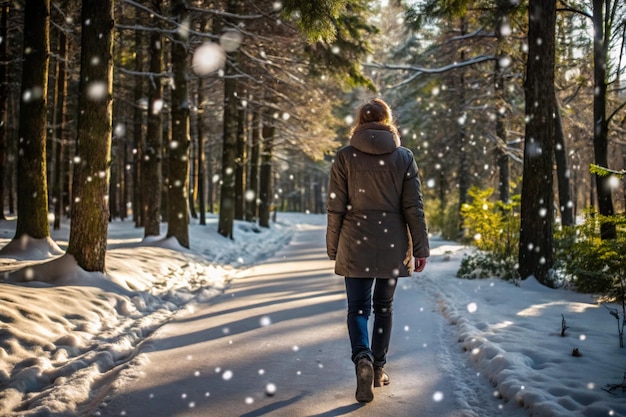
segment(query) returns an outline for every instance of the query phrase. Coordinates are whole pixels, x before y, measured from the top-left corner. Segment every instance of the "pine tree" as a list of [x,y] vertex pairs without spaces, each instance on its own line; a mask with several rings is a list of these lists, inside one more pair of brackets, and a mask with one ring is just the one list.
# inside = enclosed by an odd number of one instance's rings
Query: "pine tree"
[[25,235],[38,239],[49,238],[47,177],[46,168],[46,121],[49,53],[50,0],[33,0],[26,3],[24,13],[25,18],[24,25],[23,65],[22,74],[17,171],[18,179],[18,215],[15,238],[19,238]]
[[[163,85],[161,80],[158,76],[154,76],[148,84],[148,121],[146,143],[142,160],[142,192],[144,236],[158,236],[160,232],[160,222],[162,175],[163,119],[162,115],[163,99]],[[163,34],[155,29],[150,35],[150,74],[160,74],[163,70],[164,49]],[[161,14],[162,0],[153,0],[152,3],[155,13]]]
[[113,45],[113,0],[82,0],[82,8],[81,65],[79,87],[79,108],[77,132],[77,152],[73,175],[73,199],[72,203],[70,235],[67,253],[74,256],[79,266],[88,271],[104,271],[106,254],[108,223],[109,219],[108,190],[112,127],[112,91],[113,69],[112,49]]
[[168,224],[167,237],[175,237],[181,246],[190,248],[188,227],[189,221],[188,194],[189,172],[190,117],[189,112],[187,53],[188,49],[188,34],[190,23],[186,0],[175,0],[172,4],[172,16],[178,25],[171,48],[171,59],[174,85],[171,96],[172,105],[171,114],[172,137],[170,141],[169,152]]
[[519,255],[519,270],[521,279],[525,279],[532,275],[541,283],[552,288],[555,284],[551,275],[554,261],[553,238],[554,209],[553,172],[554,150],[554,125],[553,116],[556,109],[554,78],[555,62],[555,44],[556,0],[530,0],[529,7],[528,52],[525,86],[526,114],[527,119],[525,139],[523,183],[522,187],[521,220]]

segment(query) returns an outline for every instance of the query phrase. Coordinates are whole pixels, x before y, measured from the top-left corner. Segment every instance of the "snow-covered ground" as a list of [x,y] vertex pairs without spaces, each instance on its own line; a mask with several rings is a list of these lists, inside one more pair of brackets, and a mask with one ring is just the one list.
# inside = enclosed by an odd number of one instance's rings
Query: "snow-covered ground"
[[[23,416],[45,415],[68,416],[81,415],[102,400],[126,363],[137,357],[142,342],[177,311],[207,300],[223,291],[242,269],[262,261],[288,243],[293,233],[309,224],[324,225],[326,216],[279,212],[277,221],[269,230],[236,221],[233,241],[216,234],[217,217],[209,216],[206,226],[200,226],[195,219],[190,227],[191,250],[184,250],[171,239],[160,238],[143,240],[143,229],[135,228],[131,221],[110,223],[106,275],[82,272],[70,257],[63,255],[69,233],[67,225],[58,231],[52,231],[52,241],[16,241],[0,253],[0,270],[4,282],[0,282],[0,415]],[[434,346],[451,378],[457,367],[469,368],[484,377],[485,384],[493,384],[493,395],[502,398],[503,410],[515,403],[533,416],[626,416],[626,393],[621,386],[612,390],[611,384],[622,385],[626,366],[626,350],[619,347],[616,319],[609,312],[619,306],[597,304],[590,296],[542,287],[533,280],[527,280],[519,287],[497,279],[468,281],[454,278],[465,249],[453,243],[444,243],[433,250],[433,262],[411,279],[437,302],[441,312],[451,324],[449,330],[453,336],[442,334],[440,346]],[[15,221],[2,221],[0,225],[0,248],[5,247],[14,235]],[[475,398],[472,387],[459,380],[459,401]],[[566,325],[565,336],[560,335],[564,318]],[[444,257],[448,262],[434,262]]]

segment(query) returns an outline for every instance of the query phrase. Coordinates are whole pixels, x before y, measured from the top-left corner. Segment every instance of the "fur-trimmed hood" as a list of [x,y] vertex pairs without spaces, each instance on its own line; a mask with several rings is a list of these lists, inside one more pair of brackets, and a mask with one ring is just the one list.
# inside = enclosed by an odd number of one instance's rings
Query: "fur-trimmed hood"
[[375,122],[371,122],[358,126],[354,131],[350,140],[350,145],[365,153],[376,155],[388,154],[397,149],[400,145],[400,139],[397,131],[395,127]]

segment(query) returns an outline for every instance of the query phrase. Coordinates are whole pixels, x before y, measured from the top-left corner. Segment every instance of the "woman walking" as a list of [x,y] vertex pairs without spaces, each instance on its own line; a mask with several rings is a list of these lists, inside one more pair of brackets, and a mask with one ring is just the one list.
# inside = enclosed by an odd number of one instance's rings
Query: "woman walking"
[[[373,400],[373,388],[389,384],[389,375],[384,371],[392,328],[392,305],[398,277],[410,276],[412,271],[423,271],[429,253],[429,245],[418,169],[411,150],[401,146],[398,130],[394,123],[391,109],[382,99],[376,98],[360,107],[349,144],[338,151],[331,169],[327,206],[328,221],[326,239],[328,257],[335,262],[335,273],[344,276],[348,306],[347,324],[357,379],[356,401],[369,402]],[[373,335],[369,344],[368,321],[373,306],[374,315]]]

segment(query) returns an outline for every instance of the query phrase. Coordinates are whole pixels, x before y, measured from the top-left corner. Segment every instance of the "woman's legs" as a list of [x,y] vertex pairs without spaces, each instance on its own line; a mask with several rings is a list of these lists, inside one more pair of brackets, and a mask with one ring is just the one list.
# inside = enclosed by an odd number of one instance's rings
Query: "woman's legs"
[[352,360],[356,363],[361,356],[368,356],[373,362],[373,356],[370,348],[368,334],[368,321],[371,311],[373,278],[355,278],[345,277],[345,283],[348,306],[347,323],[352,352]]
[[373,366],[373,356],[369,346],[368,331],[368,320],[371,310],[372,289],[373,279],[365,278],[352,278],[346,277],[345,281],[348,306],[347,324],[352,348],[352,360],[355,364],[355,368],[357,380],[357,385],[355,397],[358,402],[368,402],[372,401],[374,397],[373,392],[375,373]]
[[[390,342],[392,323],[392,308],[393,298],[397,283],[396,279],[376,279],[374,283],[374,278],[354,278],[346,277],[345,281],[348,304],[348,313],[347,322],[352,351],[352,360],[356,363],[359,357],[365,355],[371,359],[375,366],[380,367],[384,366]],[[374,311],[374,324],[371,348],[369,343],[368,330],[368,321],[373,304]],[[374,284],[374,292],[372,298],[372,288]]]
[[371,349],[373,356],[373,362],[375,367],[383,367],[386,362],[386,357],[390,342],[392,326],[392,309],[393,299],[397,283],[397,279],[376,279],[374,290],[373,302],[374,316],[375,316],[374,323]]

